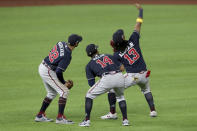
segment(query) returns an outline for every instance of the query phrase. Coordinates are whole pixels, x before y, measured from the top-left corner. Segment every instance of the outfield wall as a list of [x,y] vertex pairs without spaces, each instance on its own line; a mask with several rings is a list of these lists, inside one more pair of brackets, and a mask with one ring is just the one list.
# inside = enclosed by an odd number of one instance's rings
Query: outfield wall
[[145,4],[197,4],[197,0],[0,0],[0,6],[31,6],[48,5],[63,5],[82,4],[132,4],[138,2],[136,3]]

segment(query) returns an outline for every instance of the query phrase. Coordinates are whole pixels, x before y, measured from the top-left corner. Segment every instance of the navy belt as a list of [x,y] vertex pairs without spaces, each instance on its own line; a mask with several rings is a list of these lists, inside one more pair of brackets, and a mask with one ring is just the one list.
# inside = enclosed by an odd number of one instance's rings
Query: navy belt
[[50,69],[54,71],[54,69],[50,66],[43,60],[42,63],[43,65]]
[[42,64],[48,68],[52,69],[50,67],[46,62],[42,61]]
[[111,74],[111,75],[121,72],[120,70],[115,70],[117,71],[112,71],[103,73],[102,76]]

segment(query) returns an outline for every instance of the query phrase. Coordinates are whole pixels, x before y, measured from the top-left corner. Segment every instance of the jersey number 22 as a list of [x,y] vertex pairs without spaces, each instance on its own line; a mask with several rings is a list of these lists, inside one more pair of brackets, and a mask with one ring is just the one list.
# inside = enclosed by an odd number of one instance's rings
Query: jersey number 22
[[49,55],[49,59],[51,63],[60,56],[59,55],[59,54],[57,50],[57,45],[55,45],[53,49],[51,51]]

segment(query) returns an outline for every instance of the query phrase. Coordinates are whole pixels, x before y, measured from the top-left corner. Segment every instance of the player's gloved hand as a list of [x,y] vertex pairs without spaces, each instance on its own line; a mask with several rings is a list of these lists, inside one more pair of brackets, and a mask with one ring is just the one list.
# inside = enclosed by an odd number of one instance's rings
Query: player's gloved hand
[[111,47],[112,47],[114,52],[116,52],[116,51],[113,40],[111,40],[110,43]]
[[71,80],[67,80],[65,84],[66,87],[70,90],[73,86],[73,81]]

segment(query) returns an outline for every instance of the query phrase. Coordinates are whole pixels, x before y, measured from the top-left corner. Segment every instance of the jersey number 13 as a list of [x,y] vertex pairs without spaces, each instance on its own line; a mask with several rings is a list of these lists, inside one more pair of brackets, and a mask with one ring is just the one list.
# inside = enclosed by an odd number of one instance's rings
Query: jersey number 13
[[[136,61],[138,60],[140,56],[137,51],[133,48],[131,48],[127,53],[129,54],[125,54],[124,57],[124,58],[128,60],[129,64],[131,65]],[[132,54],[133,58],[130,57]]]

